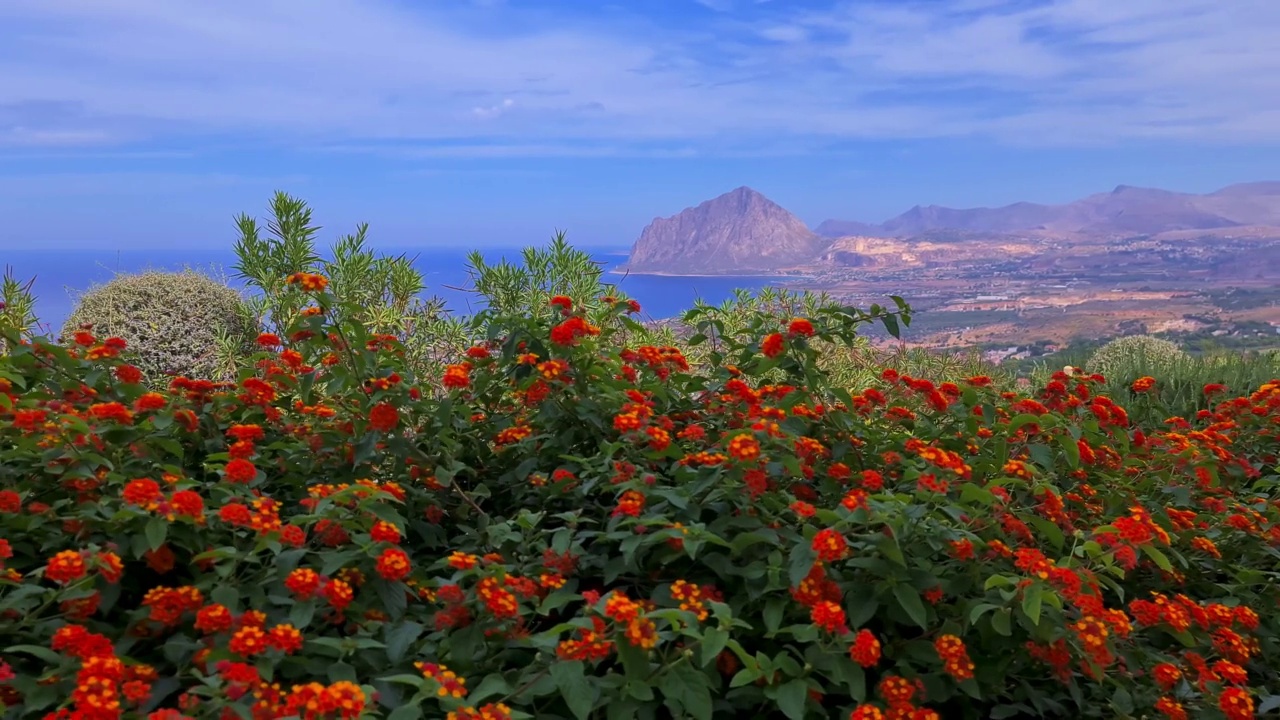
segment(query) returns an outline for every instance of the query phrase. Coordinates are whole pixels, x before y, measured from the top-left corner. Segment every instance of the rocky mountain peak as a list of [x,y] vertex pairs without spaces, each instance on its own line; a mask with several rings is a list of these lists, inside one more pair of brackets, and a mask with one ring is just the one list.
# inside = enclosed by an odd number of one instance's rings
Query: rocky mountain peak
[[825,248],[826,242],[812,231],[798,218],[762,194],[745,185],[669,217],[656,219],[645,228],[633,247],[628,264],[630,271],[682,274],[727,274],[768,271],[811,261]]

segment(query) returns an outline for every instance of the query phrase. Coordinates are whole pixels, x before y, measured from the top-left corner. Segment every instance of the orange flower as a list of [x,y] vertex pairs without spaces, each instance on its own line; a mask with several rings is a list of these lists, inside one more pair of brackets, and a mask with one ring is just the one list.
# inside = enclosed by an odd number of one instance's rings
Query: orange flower
[[293,654],[303,647],[303,634],[290,624],[278,624],[270,630],[267,637],[267,643],[272,647],[286,654]]
[[1143,376],[1134,381],[1131,387],[1134,393],[1145,393],[1154,388],[1156,381],[1153,377],[1147,376]]
[[811,541],[812,549],[816,552],[819,559],[824,562],[832,562],[843,559],[849,554],[848,544],[843,535],[831,528],[825,528],[817,533]]
[[448,564],[455,569],[462,570],[468,570],[474,568],[478,561],[477,556],[458,551],[454,551],[449,557]]
[[808,319],[802,318],[796,318],[791,321],[788,326],[788,335],[795,336],[811,337],[816,333],[813,324]]
[[51,558],[45,570],[45,577],[57,583],[65,585],[83,577],[86,573],[86,564],[82,554],[76,551],[66,550],[58,553]]
[[328,284],[328,279],[318,274],[298,272],[291,275],[285,280],[288,285],[299,285],[304,291],[311,292],[320,292],[324,291]]
[[731,457],[743,462],[749,462],[759,458],[761,450],[758,440],[752,435],[748,434],[739,434],[730,440],[728,447],[728,452]]
[[285,581],[285,586],[299,599],[307,599],[314,595],[319,589],[322,583],[322,577],[313,570],[305,568],[299,568],[290,572]]
[[445,371],[443,378],[443,383],[444,387],[454,389],[462,389],[467,387],[470,383],[470,378],[471,364],[467,362],[447,365]]
[[628,490],[622,494],[615,508],[612,513],[614,517],[623,515],[633,517],[639,517],[645,505],[646,501],[645,496],[641,493],[635,490]]
[[1219,707],[1228,720],[1251,720],[1254,716],[1254,704],[1252,698],[1246,690],[1234,687],[1223,690],[1218,701]]
[[393,524],[383,521],[377,521],[370,531],[371,539],[377,542],[385,542],[393,544],[398,544],[402,538],[399,531]]
[[657,635],[656,626],[653,621],[643,617],[636,617],[629,622],[624,633],[627,640],[631,645],[644,649],[651,649],[657,645]]
[[239,629],[232,636],[228,645],[228,649],[247,658],[264,652],[267,648],[267,636],[260,627],[253,626],[247,626]]
[[402,580],[410,574],[412,568],[408,555],[402,550],[398,548],[386,548],[376,562],[376,570],[380,576],[389,581],[397,581]]
[[811,617],[813,624],[833,634],[840,635],[848,632],[845,613],[842,607],[835,602],[825,600],[815,603],[811,609]]
[[420,670],[425,678],[433,680],[438,684],[437,695],[442,698],[447,697],[458,699],[465,697],[468,691],[465,685],[465,679],[459,677],[445,666],[434,663],[418,662],[414,664]]
[[221,604],[214,603],[203,607],[197,612],[194,627],[205,634],[214,634],[230,630],[234,623],[234,617],[230,610]]
[[955,635],[947,634],[938,638],[935,642],[935,649],[944,665],[944,671],[951,676],[959,683],[973,678],[974,664],[969,657],[963,641]]

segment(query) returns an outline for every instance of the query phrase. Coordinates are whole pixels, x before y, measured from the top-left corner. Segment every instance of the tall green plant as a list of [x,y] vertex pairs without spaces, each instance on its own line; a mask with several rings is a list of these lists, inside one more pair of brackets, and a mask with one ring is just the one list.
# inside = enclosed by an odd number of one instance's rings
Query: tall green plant
[[302,200],[277,191],[270,204],[270,216],[264,226],[245,213],[235,219],[239,235],[234,249],[238,260],[233,269],[258,293],[253,300],[255,309],[269,327],[281,335],[306,308],[305,297],[289,291],[287,279],[297,273],[317,273],[329,279],[331,293],[343,302],[333,307],[343,315],[336,322],[357,322],[370,333],[394,335],[404,346],[409,366],[419,375],[437,376],[443,364],[458,354],[468,344],[468,334],[462,322],[447,314],[443,299],[420,297],[426,288],[422,274],[414,266],[414,259],[404,254],[393,256],[380,255],[368,246],[368,223],[359,224],[354,233],[340,236],[331,247],[328,259],[318,252],[315,241],[321,229],[313,220],[311,208]]
[[0,354],[9,351],[9,338],[22,338],[28,336],[38,323],[34,311],[35,297],[31,290],[34,283],[34,278],[25,282],[19,280],[15,277],[12,267],[6,266],[5,274],[0,282]]

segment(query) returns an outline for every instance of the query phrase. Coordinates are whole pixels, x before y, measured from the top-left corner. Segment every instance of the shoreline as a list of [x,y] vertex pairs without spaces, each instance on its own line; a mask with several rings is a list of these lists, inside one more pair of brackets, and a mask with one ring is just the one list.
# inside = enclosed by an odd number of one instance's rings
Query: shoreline
[[659,271],[641,271],[621,269],[611,269],[605,272],[610,275],[641,275],[659,277],[686,278],[718,278],[731,279],[735,278],[754,279],[803,279],[803,276],[795,276],[776,274],[749,274],[727,273],[679,273]]

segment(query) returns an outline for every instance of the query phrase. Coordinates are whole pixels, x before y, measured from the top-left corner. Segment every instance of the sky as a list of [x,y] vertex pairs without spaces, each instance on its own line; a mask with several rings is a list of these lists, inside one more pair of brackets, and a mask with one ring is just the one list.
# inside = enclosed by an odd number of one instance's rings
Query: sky
[[0,247],[214,247],[232,242],[235,213],[261,215],[275,189],[306,198],[333,237],[366,220],[376,241],[399,246],[519,246],[543,241],[559,228],[581,245],[628,246],[646,223],[742,185],[752,186],[813,225],[829,218],[880,222],[915,205],[992,206],[1018,201],[1063,202],[1125,184],[1204,193],[1234,182],[1280,179],[1280,6],[1276,0],[586,0],[223,0],[196,4],[167,0],[2,0],[0,21]]

